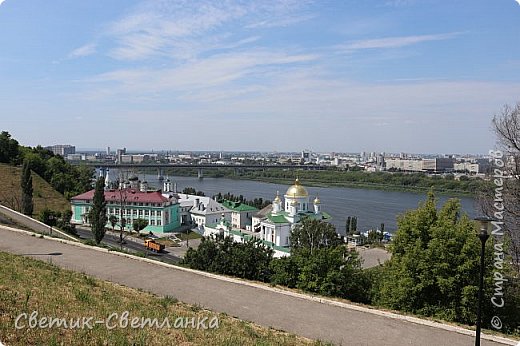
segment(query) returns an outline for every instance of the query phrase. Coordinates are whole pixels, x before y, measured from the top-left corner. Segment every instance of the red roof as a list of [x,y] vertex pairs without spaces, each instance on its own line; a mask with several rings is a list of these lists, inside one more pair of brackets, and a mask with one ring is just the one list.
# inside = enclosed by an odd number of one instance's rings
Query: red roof
[[[123,199],[125,199],[125,191],[126,193],[126,202],[154,203],[163,203],[169,200],[161,194],[160,191],[154,191],[142,192],[138,190],[132,189],[123,190]],[[109,190],[104,192],[106,202],[115,201],[119,201],[121,198],[120,190]],[[71,198],[73,200],[92,200],[94,195],[94,189],[89,191]]]

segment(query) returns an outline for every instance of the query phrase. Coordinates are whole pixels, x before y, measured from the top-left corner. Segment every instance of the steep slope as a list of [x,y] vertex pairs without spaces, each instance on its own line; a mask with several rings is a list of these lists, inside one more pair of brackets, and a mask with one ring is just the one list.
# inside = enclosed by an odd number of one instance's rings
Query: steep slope
[[[66,210],[70,208],[70,205],[66,198],[58,192],[52,188],[53,187],[37,174],[32,172],[33,186],[34,215],[36,215],[46,207],[53,210],[60,211]],[[0,204],[4,205],[15,210],[19,210],[21,195],[21,191],[20,182],[22,170],[20,167],[15,167],[4,164],[0,164]]]

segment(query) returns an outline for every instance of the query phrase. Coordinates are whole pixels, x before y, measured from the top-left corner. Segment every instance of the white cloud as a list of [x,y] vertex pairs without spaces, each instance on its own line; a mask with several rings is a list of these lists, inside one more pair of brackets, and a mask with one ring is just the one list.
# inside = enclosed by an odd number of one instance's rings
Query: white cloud
[[68,54],[68,58],[77,58],[95,54],[97,45],[93,43],[90,43],[75,49],[71,52]]
[[516,1],[520,6],[520,0],[515,0]]
[[254,23],[244,26],[249,29],[266,28],[280,27],[284,27],[292,25],[315,18],[315,15],[303,15],[297,16],[284,18],[272,19],[268,19],[258,22]]
[[438,34],[426,35],[404,36],[396,37],[391,37],[375,39],[370,39],[357,41],[344,45],[338,47],[348,50],[368,49],[381,48],[398,48],[402,47],[416,44],[424,42],[433,41],[448,40],[460,35],[457,31],[453,33]]
[[0,5],[1,5],[7,0],[0,0]]
[[181,59],[192,58],[213,49],[229,49],[237,45],[243,45],[254,41],[247,41],[248,32],[241,32],[237,35],[222,35],[215,32],[234,32],[233,27],[254,28],[280,26],[288,26],[313,17],[300,11],[306,5],[306,1],[285,1],[267,0],[259,2],[237,2],[231,1],[217,2],[209,0],[195,0],[190,2],[174,1],[146,2],[137,7],[127,15],[110,25],[107,35],[115,40],[115,48],[109,53],[113,58],[121,60],[140,60],[158,56]]
[[[172,68],[134,69],[117,70],[99,75],[90,79],[89,82],[96,84],[94,94],[103,97],[110,95],[155,95],[175,93],[177,97],[181,97],[198,93],[202,90],[207,90],[214,95],[209,98],[215,98],[216,94],[225,95],[220,92],[222,87],[237,88],[237,84],[244,83],[239,89],[247,87],[246,77],[250,77],[254,80],[265,80],[268,72],[274,70],[279,73],[279,66],[284,64],[284,69],[290,71],[291,67],[310,63],[319,58],[315,55],[305,54],[288,54],[281,52],[271,52],[266,50],[256,49],[248,51],[216,55],[203,59],[194,59]],[[108,82],[108,87],[104,88]]]

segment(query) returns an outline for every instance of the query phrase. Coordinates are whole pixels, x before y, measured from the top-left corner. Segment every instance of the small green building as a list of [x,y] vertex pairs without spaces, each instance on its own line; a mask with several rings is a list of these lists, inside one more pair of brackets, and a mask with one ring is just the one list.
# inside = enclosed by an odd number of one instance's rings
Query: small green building
[[231,210],[231,221],[232,227],[239,229],[246,229],[251,230],[252,226],[252,219],[253,215],[257,213],[258,209],[241,202],[235,201],[224,200],[221,204],[227,209]]

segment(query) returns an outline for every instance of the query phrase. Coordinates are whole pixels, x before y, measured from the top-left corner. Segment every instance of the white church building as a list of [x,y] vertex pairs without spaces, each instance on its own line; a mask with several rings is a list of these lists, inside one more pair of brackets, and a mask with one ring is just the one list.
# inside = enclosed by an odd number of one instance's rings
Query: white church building
[[261,240],[263,244],[274,250],[274,257],[282,257],[290,255],[290,237],[291,231],[303,218],[309,218],[326,221],[331,219],[330,215],[321,210],[321,201],[317,196],[311,203],[309,195],[305,187],[301,185],[299,179],[296,179],[294,184],[289,187],[282,199],[278,193],[271,205],[261,210],[252,217],[252,231],[246,231],[233,228],[226,218],[222,217],[218,224],[207,226],[204,235],[209,236],[213,234],[219,233],[225,236],[231,236],[236,241],[243,242],[253,237]]

